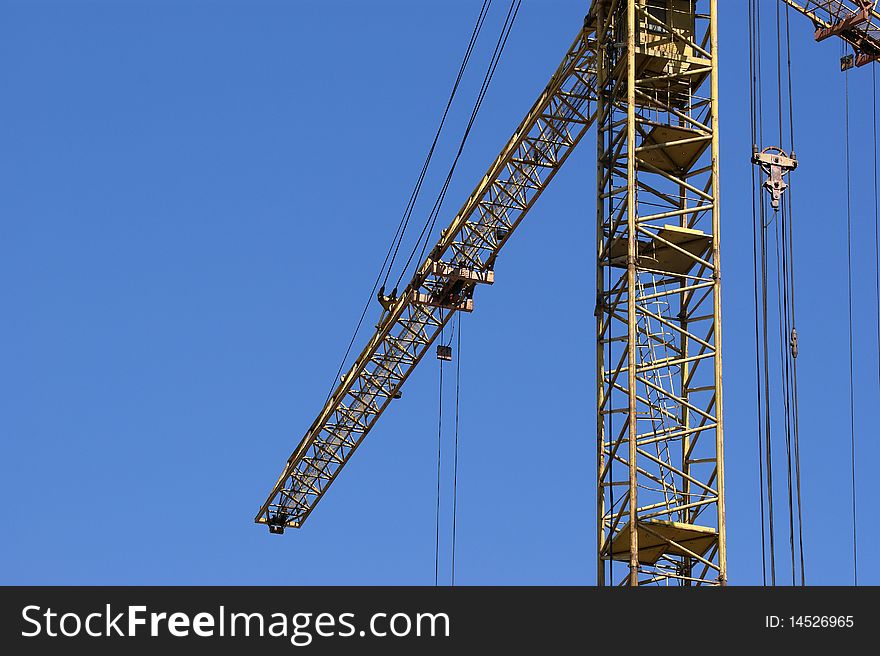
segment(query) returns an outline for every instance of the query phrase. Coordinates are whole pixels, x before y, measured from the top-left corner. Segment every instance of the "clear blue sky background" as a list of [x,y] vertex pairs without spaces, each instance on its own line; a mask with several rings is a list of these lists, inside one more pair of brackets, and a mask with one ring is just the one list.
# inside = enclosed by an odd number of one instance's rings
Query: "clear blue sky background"
[[[3,1],[0,5],[0,192],[2,293],[0,415],[2,441],[0,582],[40,584],[433,584],[437,362],[429,358],[409,382],[404,397],[372,433],[303,529],[277,538],[251,522],[281,466],[317,413],[422,162],[478,10],[479,1]],[[585,584],[594,582],[593,298],[594,139],[591,135],[569,161],[499,261],[496,286],[477,297],[478,310],[464,324],[457,581],[463,584]],[[843,86],[837,43],[814,44],[807,20],[792,16],[799,159],[796,192],[803,470],[808,582],[825,584],[851,582]],[[723,235],[730,579],[739,585],[761,582],[755,430],[746,1],[724,0],[721,4]],[[877,460],[878,390],[874,276],[870,69],[851,73],[856,287],[856,394],[862,583],[880,583],[868,549],[879,540],[872,466]],[[526,0],[450,191],[442,222],[451,216],[541,90],[580,26],[587,1]],[[425,216],[461,131],[502,19],[502,2],[496,1],[417,216]],[[449,498],[444,496],[442,580],[448,580]],[[781,571],[787,558],[785,521],[778,519]]]

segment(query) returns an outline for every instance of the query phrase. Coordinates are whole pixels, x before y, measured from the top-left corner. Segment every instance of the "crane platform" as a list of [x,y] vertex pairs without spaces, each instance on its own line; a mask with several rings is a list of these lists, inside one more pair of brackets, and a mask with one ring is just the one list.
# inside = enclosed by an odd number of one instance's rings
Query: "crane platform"
[[[717,543],[718,533],[714,528],[677,522],[658,520],[642,520],[638,523],[639,563],[645,565],[654,565],[665,555],[688,557],[702,557]],[[629,561],[631,525],[627,523],[615,536],[610,549],[611,559],[619,561]]]
[[[701,231],[678,226],[666,225],[649,239],[637,240],[638,258],[638,265],[647,269],[680,275],[687,274],[711,249],[712,237]],[[611,249],[611,261],[613,265],[624,269],[627,265],[627,243],[619,239]]]
[[638,164],[641,168],[653,168],[663,172],[674,173],[690,170],[702,156],[711,144],[712,135],[695,129],[679,126],[658,124],[650,127],[637,150]]

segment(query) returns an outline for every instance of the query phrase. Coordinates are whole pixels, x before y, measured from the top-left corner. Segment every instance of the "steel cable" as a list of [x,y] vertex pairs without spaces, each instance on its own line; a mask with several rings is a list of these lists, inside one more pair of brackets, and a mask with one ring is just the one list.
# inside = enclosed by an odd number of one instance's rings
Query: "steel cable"
[[849,111],[849,71],[844,72],[845,129],[847,216],[847,268],[848,314],[849,380],[849,400],[850,422],[851,452],[851,487],[852,521],[853,577],[854,585],[858,585],[857,513],[857,499],[855,461],[856,457],[855,427],[854,388],[853,315],[852,254],[852,203],[851,180],[850,126]]
[[329,400],[343,370],[377,291],[384,276],[381,288],[384,290],[391,269],[423,182],[450,108],[455,96],[488,12],[492,0],[484,0],[483,6],[476,22],[454,85],[445,109],[439,126],[417,182],[385,257],[379,272],[368,296],[352,336],[329,388],[325,402]]
[[521,4],[522,0],[512,0],[509,10],[497,42],[472,112],[447,176],[431,211],[396,282],[395,287],[399,287],[415,257],[419,251],[418,262],[423,259],[444,200],[456,168],[466,144],[504,50]]

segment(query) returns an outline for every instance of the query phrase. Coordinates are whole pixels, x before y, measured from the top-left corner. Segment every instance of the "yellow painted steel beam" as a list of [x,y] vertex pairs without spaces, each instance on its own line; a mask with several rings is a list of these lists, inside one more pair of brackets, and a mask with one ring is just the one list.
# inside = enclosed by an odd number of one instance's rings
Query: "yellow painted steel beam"
[[401,387],[456,311],[471,311],[475,286],[494,282],[494,265],[498,254],[596,118],[595,48],[592,29],[586,21],[552,78],[514,134],[439,239],[400,297],[384,302],[385,310],[374,334],[340,382],[286,463],[254,521],[268,525],[274,533],[301,526],[382,414],[400,394]]
[[597,65],[601,101],[597,123],[597,313],[598,565],[599,585],[718,585],[726,582],[721,371],[719,221],[718,203],[717,0],[594,0],[599,59]]

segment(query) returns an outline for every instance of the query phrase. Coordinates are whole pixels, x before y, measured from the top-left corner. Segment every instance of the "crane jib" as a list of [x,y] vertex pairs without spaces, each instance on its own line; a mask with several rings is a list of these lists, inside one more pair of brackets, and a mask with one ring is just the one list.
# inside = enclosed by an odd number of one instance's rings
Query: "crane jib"
[[254,521],[268,525],[272,533],[282,533],[286,527],[300,527],[375,423],[395,398],[399,398],[402,385],[456,312],[473,310],[475,287],[493,283],[496,256],[595,120],[596,104],[595,45],[592,28],[586,21],[553,77],[514,134],[440,238],[403,293],[388,301],[375,333],[341,381],[289,459]]

